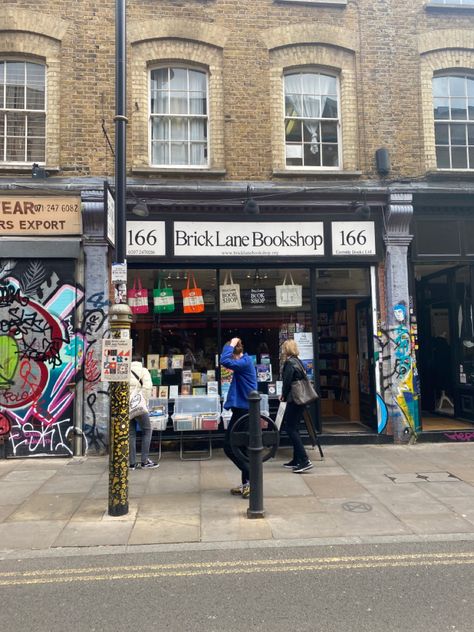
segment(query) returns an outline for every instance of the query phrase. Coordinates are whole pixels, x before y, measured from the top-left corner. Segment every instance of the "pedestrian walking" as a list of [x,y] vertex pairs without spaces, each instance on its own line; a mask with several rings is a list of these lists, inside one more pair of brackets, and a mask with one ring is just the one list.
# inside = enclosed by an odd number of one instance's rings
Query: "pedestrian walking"
[[240,495],[244,498],[248,498],[250,494],[249,473],[248,464],[235,455],[230,444],[230,433],[233,426],[239,418],[249,412],[248,395],[253,390],[257,390],[256,370],[252,359],[244,351],[242,341],[238,338],[234,338],[224,345],[220,360],[223,366],[233,371],[232,381],[228,392],[224,408],[232,411],[232,416],[227,427],[224,440],[224,451],[226,455],[241,471],[241,485],[230,490],[233,495]]
[[[159,467],[159,464],[149,459],[149,453],[152,435],[152,430],[148,412],[144,412],[129,421],[129,466],[132,471],[138,468],[136,446],[136,439],[137,423],[140,428],[142,434],[141,447],[141,467],[153,469]],[[152,381],[150,373],[143,365],[139,356],[134,356],[131,366],[130,381],[130,393],[137,391],[141,392],[147,404],[152,394]]]
[[292,460],[284,464],[284,467],[290,469],[295,473],[302,473],[311,469],[313,465],[309,459],[299,433],[299,424],[304,412],[306,406],[296,404],[293,400],[291,390],[291,385],[296,381],[305,379],[306,375],[304,367],[299,359],[299,350],[297,344],[294,340],[286,340],[282,346],[283,365],[282,374],[282,393],[280,400],[287,403],[283,421],[285,425],[287,433],[293,447],[293,456]]

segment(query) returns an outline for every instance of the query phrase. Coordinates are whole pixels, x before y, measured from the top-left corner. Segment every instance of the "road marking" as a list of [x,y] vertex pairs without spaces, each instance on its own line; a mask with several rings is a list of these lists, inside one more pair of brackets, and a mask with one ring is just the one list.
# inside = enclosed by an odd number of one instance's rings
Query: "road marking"
[[474,564],[474,552],[462,552],[460,553],[434,553],[329,557],[259,560],[246,560],[230,561],[127,566],[93,567],[66,569],[52,569],[16,572],[0,572],[0,586],[7,586],[119,580],[132,580],[171,577],[211,576],[273,572],[300,572],[387,568],[461,565]]

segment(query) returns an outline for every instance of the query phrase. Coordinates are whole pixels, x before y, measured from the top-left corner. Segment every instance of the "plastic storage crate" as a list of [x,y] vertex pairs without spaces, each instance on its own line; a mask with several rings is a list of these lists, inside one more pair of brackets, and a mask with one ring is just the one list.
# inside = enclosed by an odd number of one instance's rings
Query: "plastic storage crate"
[[150,421],[152,426],[152,430],[163,431],[166,429],[168,422],[169,417],[168,414],[168,399],[150,398],[148,404]]
[[218,426],[220,418],[220,400],[219,395],[190,396],[178,396],[174,401],[173,426],[175,431],[216,430]]

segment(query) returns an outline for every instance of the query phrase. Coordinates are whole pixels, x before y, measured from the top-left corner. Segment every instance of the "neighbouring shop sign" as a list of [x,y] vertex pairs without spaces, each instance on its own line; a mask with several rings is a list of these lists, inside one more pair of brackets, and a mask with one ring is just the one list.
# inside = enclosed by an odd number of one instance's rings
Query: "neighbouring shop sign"
[[126,226],[126,252],[127,256],[163,256],[166,254],[165,221],[127,221]]
[[0,195],[0,230],[3,235],[33,235],[38,236],[49,235],[80,235],[82,231],[81,226],[81,198],[74,196],[55,197],[18,195]]
[[332,242],[332,255],[376,255],[376,247],[374,223],[370,221],[354,222],[331,222]]
[[114,198],[110,189],[107,183],[104,183],[105,202],[106,216],[105,237],[112,247],[115,247],[115,227],[116,223],[115,202]]
[[235,256],[264,256],[271,257],[294,256],[324,256],[324,222],[285,222],[250,223],[234,222],[173,222],[174,256],[220,257]]

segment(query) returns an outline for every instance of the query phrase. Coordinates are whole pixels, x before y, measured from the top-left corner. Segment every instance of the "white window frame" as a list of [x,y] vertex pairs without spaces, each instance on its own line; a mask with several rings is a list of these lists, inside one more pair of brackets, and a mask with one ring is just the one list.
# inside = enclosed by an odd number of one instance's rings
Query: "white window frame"
[[[180,169],[200,169],[204,170],[209,169],[210,159],[210,131],[209,108],[210,104],[209,93],[209,73],[207,69],[189,64],[170,63],[151,66],[148,70],[148,100],[149,140],[148,144],[149,150],[149,163],[152,168],[167,169],[173,170]],[[152,151],[153,143],[152,134],[153,118],[177,118],[198,119],[205,120],[207,133],[206,140],[206,162],[201,164],[163,163],[164,164],[152,162],[153,150]],[[162,114],[152,113],[151,108],[151,76],[154,70],[180,68],[189,71],[201,72],[205,76],[206,84],[206,115],[189,114],[189,80],[188,83],[187,96],[188,104],[188,114],[184,114],[180,113],[176,114]],[[188,158],[190,154],[190,143],[192,142],[188,133],[187,143],[188,145]],[[172,142],[171,135],[169,135],[168,144]],[[170,157],[172,152],[169,152]]]
[[[5,57],[1,57],[0,61],[3,65],[3,71],[2,84],[0,84],[0,90],[3,90],[3,107],[0,107],[0,115],[3,119],[3,137],[4,143],[3,152],[0,156],[0,164],[19,165],[29,165],[35,162],[42,165],[46,164],[47,140],[47,105],[48,101],[47,86],[47,68],[45,63],[22,58]],[[7,121],[9,111],[16,114],[23,113],[25,118],[24,133],[24,160],[19,161],[15,160],[7,159]],[[13,108],[7,107],[6,98],[6,72],[8,63],[22,63],[24,66],[24,95],[23,108]],[[44,109],[32,109],[26,107],[27,90],[26,73],[26,64],[31,64],[41,66],[44,70]],[[43,151],[44,159],[28,158],[28,116],[29,112],[33,114],[44,113],[44,125],[45,133],[44,137],[32,137],[35,138],[43,138],[44,144]]]
[[[343,161],[341,123],[341,94],[340,77],[338,73],[329,71],[324,68],[318,67],[303,67],[301,68],[291,68],[284,70],[282,79],[283,87],[283,113],[284,117],[283,132],[284,136],[283,140],[285,168],[287,170],[322,171],[343,171]],[[337,119],[323,118],[320,116],[318,120],[321,122],[326,121],[332,121],[336,122],[337,130],[337,165],[320,166],[306,165],[289,165],[287,162],[287,149],[286,128],[288,119],[303,120],[310,117],[287,117],[286,112],[286,100],[285,77],[293,74],[315,74],[333,77],[336,81],[337,110],[338,114]],[[301,144],[302,156],[304,162],[304,139],[302,138]],[[321,146],[322,142],[320,139],[319,143]]]
[[[432,82],[432,102],[434,125],[434,141],[437,170],[446,171],[474,171],[474,142],[469,145],[468,134],[468,124],[474,128],[474,119],[469,119],[469,97],[474,101],[474,96],[470,97],[465,93],[464,97],[452,97],[449,93],[443,97],[435,97],[434,92],[434,80],[442,78],[456,78],[469,79],[474,82],[474,73],[451,71],[453,72],[445,72],[434,74]],[[466,109],[466,119],[455,119],[450,116],[444,119],[436,118],[434,98],[443,98],[448,100],[450,113],[451,111],[451,99],[458,98],[464,98]],[[460,167],[452,166],[452,150],[456,147],[465,148],[466,154],[467,167]],[[451,142],[452,125],[464,125],[465,129],[465,145],[456,145]],[[436,143],[436,124],[446,125],[448,128],[448,144],[442,144]],[[437,154],[437,148],[448,148],[450,167],[440,167],[438,163]],[[472,148],[473,158],[470,162],[469,151],[470,146]]]

